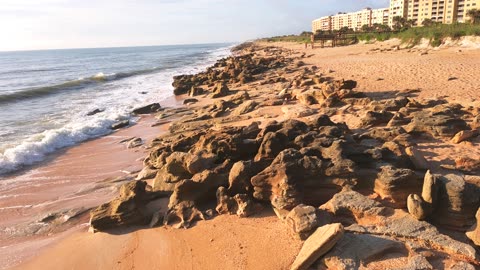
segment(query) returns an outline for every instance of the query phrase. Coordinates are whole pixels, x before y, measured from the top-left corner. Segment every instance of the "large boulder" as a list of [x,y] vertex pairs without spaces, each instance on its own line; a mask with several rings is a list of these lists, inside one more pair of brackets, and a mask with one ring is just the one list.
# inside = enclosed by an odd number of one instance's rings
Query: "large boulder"
[[103,231],[115,228],[133,225],[146,225],[150,220],[151,216],[148,215],[146,207],[145,208],[146,202],[150,197],[145,190],[146,186],[146,183],[142,181],[134,181],[123,185],[120,189],[120,192],[119,196],[110,202],[101,205],[90,212],[90,222],[91,230],[95,231]]
[[475,215],[480,205],[480,195],[478,187],[476,185],[466,182],[462,176],[451,174],[450,174],[439,177],[439,186],[438,201],[434,213],[432,217],[435,223],[456,230],[465,231],[475,223]]
[[[324,170],[323,166],[324,164],[319,158],[311,156],[304,156],[298,150],[292,149],[286,149],[279,153],[270,166],[255,176],[251,178],[251,182],[254,188],[254,198],[264,201],[270,201],[273,206],[278,209],[285,209],[289,210],[302,203],[309,192],[316,192],[305,188],[305,183],[313,178],[318,179],[318,188],[323,184],[320,179]],[[326,198],[317,198],[320,200]]]

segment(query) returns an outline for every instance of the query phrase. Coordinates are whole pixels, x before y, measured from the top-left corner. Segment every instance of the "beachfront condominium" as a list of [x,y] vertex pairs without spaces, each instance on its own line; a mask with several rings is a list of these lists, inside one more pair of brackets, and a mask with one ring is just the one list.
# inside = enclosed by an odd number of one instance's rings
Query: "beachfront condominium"
[[348,13],[339,13],[333,16],[326,16],[313,21],[312,24],[312,30],[314,33],[319,30],[323,31],[338,30],[345,27],[356,30],[360,30],[364,24],[365,25],[371,26],[375,24],[387,24],[389,16],[389,8],[377,9],[366,8],[360,11]]
[[426,19],[436,22],[448,24],[459,22],[461,23],[466,22],[470,19],[467,14],[470,9],[480,9],[480,0],[391,0],[389,8],[379,9],[374,9],[366,8],[360,11],[348,13],[339,13],[336,15],[322,17],[312,22],[312,30],[315,34],[319,29],[323,31],[338,30],[345,27],[356,30],[360,30],[363,25],[371,26],[375,24],[385,24],[393,27],[395,17],[401,17],[414,22],[414,26],[421,26]]
[[470,19],[467,14],[470,9],[480,9],[480,0],[409,0],[408,3],[407,19],[413,20],[415,25],[420,26],[426,20],[430,20],[441,23],[449,24],[457,22],[461,23],[466,22]]

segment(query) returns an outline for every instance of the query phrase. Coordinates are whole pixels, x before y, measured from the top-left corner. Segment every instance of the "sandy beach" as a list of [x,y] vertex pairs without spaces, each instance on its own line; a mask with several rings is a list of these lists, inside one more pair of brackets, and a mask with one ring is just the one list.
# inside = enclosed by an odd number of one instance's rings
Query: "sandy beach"
[[[191,144],[200,143],[208,133],[222,132],[231,127],[245,127],[257,121],[260,129],[268,127],[268,122],[275,120],[281,122],[294,118],[309,123],[315,119],[315,113],[303,114],[308,109],[328,111],[330,119],[336,123],[344,122],[352,131],[349,137],[369,129],[363,125],[368,104],[354,103],[329,110],[327,106],[318,103],[307,106],[287,97],[277,98],[288,83],[295,80],[305,67],[330,80],[356,80],[355,91],[364,93],[372,101],[394,100],[402,93],[414,93],[408,97],[424,101],[444,99],[450,104],[458,103],[472,115],[478,115],[480,102],[480,50],[457,47],[436,49],[422,48],[406,49],[396,40],[371,44],[359,44],[345,47],[305,49],[303,44],[287,43],[259,43],[256,53],[264,57],[277,57],[274,46],[282,50],[281,57],[287,59],[282,75],[278,69],[267,70],[252,82],[229,84],[236,94],[247,90],[250,99],[259,104],[255,109],[232,116],[236,108],[219,111],[207,109],[218,106],[218,100],[229,102],[232,95],[214,99],[207,95],[196,96],[199,102],[185,107],[193,113],[177,117],[184,121],[177,127],[174,122],[151,127],[157,121],[153,115],[145,116],[134,126],[65,150],[42,164],[1,181],[0,192],[0,253],[1,269],[64,269],[290,269],[304,242],[291,234],[290,227],[271,209],[276,200],[262,202],[261,210],[246,218],[225,214],[197,222],[189,229],[176,229],[170,226],[147,227],[135,226],[95,233],[88,232],[89,210],[111,200],[117,195],[120,184],[132,181],[145,166],[144,159],[156,149],[160,152],[171,143],[182,139],[182,135],[173,139],[169,137],[151,149],[141,148],[127,149],[119,140],[139,136],[147,145],[158,136],[171,132],[175,127],[186,134],[209,130]],[[443,174],[450,172],[446,167],[454,167],[458,159],[467,156],[475,161],[480,159],[480,137],[473,137],[459,143],[453,143],[448,139],[414,139],[415,147],[433,172]],[[476,267],[480,265],[475,255],[458,252],[449,257],[448,252],[435,247],[445,245],[473,246],[463,232],[445,229],[448,240],[432,243],[414,239],[410,241],[433,253],[430,257],[422,253],[434,267],[445,267],[467,262]],[[410,218],[406,205],[398,207],[379,191],[350,184],[343,186],[335,179],[335,192],[330,196],[328,188],[311,197],[305,196],[305,204],[310,203],[321,212],[333,212],[328,202],[337,191],[353,189],[395,212],[388,217],[393,220]],[[391,254],[384,250],[386,257],[377,261],[362,262],[362,269],[388,269],[403,266],[411,262],[413,251],[395,247]],[[354,225],[389,224],[388,218],[379,221],[372,217],[355,215]],[[164,107],[178,107],[187,96],[181,96],[160,104]],[[160,212],[169,213],[168,197],[156,201]],[[480,182],[478,173],[468,173],[465,180],[476,185]],[[350,227],[347,237],[354,237],[362,234]],[[146,181],[155,189],[156,177],[147,177]],[[437,236],[442,234],[429,227],[427,231]],[[473,121],[469,114],[465,121],[470,126]],[[218,116],[200,118],[206,113],[211,116],[218,112]],[[415,170],[424,174],[426,169]],[[402,242],[391,235],[395,242]],[[294,96],[294,90],[287,94]]]

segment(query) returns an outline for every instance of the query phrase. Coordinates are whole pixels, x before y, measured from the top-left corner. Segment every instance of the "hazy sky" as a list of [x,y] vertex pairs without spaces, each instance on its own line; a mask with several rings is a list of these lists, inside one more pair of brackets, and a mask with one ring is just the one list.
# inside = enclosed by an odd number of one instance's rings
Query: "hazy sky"
[[98,47],[200,43],[240,41],[261,37],[284,34],[297,33],[305,30],[310,31],[312,19],[336,13],[340,11],[354,11],[368,6],[373,8],[388,7],[389,0],[94,0],[0,0],[0,50],[13,50],[59,48]]

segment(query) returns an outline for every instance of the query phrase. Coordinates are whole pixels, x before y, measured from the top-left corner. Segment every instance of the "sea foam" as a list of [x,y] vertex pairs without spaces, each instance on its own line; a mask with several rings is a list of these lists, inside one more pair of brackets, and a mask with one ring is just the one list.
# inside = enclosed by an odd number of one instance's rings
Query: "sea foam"
[[[195,73],[205,69],[218,59],[229,55],[231,46],[210,51],[204,58],[195,63],[172,69],[146,73],[142,71],[125,74],[109,75],[99,73],[90,78],[105,79],[113,79],[113,76],[118,76],[117,80],[113,80],[106,83],[107,91],[94,91],[83,94],[92,97],[87,103],[73,99],[63,101],[61,105],[66,113],[65,117],[69,117],[68,121],[56,128],[46,130],[38,134],[34,134],[6,149],[0,155],[0,175],[10,173],[42,161],[49,155],[60,149],[78,144],[85,141],[112,133],[110,126],[117,121],[127,119],[135,121],[131,114],[133,107],[152,102],[158,102],[172,95],[172,80],[173,75]],[[106,108],[102,113],[87,117],[86,113],[98,108]],[[147,96],[139,93],[146,91],[150,92]]]

